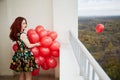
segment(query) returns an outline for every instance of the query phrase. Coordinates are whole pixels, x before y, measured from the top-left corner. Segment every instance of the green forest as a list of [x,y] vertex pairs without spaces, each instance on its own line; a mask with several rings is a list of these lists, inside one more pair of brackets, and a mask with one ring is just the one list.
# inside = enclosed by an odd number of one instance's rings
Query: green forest
[[[79,17],[78,20],[78,26],[79,30],[78,34],[79,36],[79,40],[85,45],[88,50],[98,62],[101,66],[111,79],[112,80],[120,80],[120,16],[104,16],[100,17]],[[95,29],[96,25],[99,24],[99,23],[104,25],[104,30],[103,32],[98,34]]]

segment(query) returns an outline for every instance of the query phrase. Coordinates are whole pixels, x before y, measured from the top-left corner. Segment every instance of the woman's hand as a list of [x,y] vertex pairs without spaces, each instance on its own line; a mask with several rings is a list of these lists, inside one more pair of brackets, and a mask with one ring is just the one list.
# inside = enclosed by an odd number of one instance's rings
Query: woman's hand
[[39,43],[35,43],[36,46],[40,46],[41,45],[40,42]]

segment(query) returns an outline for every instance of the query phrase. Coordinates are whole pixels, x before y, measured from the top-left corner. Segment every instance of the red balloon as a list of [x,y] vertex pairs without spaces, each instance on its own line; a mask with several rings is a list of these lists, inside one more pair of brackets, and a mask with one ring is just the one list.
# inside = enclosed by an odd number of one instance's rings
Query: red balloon
[[40,68],[40,66],[41,63],[39,57],[37,57],[36,56],[35,61]]
[[57,37],[57,33],[54,31],[51,32],[47,35],[50,36],[54,41]]
[[39,35],[36,33],[32,33],[32,34],[28,36],[30,42],[33,43],[38,43],[40,39],[39,40]]
[[46,61],[47,65],[51,68],[55,68],[57,66],[57,62],[54,58],[50,58],[50,57],[46,59]]
[[102,24],[97,24],[96,29],[97,34],[98,33],[102,33],[104,30],[104,25]]
[[14,52],[15,51],[18,49],[18,45],[19,44],[15,43],[12,48],[13,48]]
[[44,47],[48,47],[52,44],[52,40],[51,37],[46,36],[42,38],[41,41],[40,41],[42,46]]
[[32,76],[35,76],[39,74],[40,68],[38,68],[36,69],[31,72]]
[[53,31],[47,30],[48,35]]
[[39,34],[41,30],[44,30],[44,27],[42,25],[38,25],[37,27],[36,25],[35,31]]
[[37,47],[33,47],[32,49],[31,47],[31,50],[35,58],[38,57],[39,57],[39,49]]
[[59,50],[54,50],[56,51],[51,51],[51,55],[54,57],[59,57],[59,52],[60,54]]
[[49,67],[45,61],[41,66],[44,70],[48,70],[49,68]]
[[38,34],[40,38],[41,38],[45,36],[47,36],[47,34],[48,34],[46,30],[41,30]]
[[59,50],[60,46],[60,43],[57,41],[55,41],[51,44],[50,49],[54,51],[55,50]]
[[50,49],[46,47],[47,48],[43,47],[39,47],[40,55],[41,56],[46,57],[50,56]]
[[27,33],[28,38],[31,34],[36,33],[34,29],[29,29],[27,32]]
[[45,62],[45,57],[41,56],[39,56],[40,65],[43,65]]

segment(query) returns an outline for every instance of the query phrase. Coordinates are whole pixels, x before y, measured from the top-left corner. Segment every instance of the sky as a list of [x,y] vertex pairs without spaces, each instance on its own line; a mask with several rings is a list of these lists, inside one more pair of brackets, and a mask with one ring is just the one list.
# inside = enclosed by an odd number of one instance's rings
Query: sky
[[120,0],[78,0],[78,16],[111,16],[120,15]]

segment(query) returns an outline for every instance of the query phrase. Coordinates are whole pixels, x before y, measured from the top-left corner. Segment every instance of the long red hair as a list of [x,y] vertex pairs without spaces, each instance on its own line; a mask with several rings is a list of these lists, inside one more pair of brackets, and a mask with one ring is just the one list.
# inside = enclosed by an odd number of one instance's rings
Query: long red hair
[[23,20],[25,20],[26,22],[27,24],[27,22],[25,18],[23,17],[17,17],[13,23],[10,28],[11,31],[9,36],[12,41],[16,41],[17,39],[17,33],[20,33],[21,31],[21,25]]

